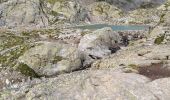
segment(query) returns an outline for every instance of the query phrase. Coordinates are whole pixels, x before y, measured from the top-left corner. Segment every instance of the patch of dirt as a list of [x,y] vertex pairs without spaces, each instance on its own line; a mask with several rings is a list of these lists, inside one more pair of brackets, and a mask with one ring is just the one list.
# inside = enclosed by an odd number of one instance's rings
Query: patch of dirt
[[166,66],[166,65],[162,63],[157,63],[159,64],[153,64],[150,66],[140,67],[139,70],[139,74],[146,76],[151,79],[153,80],[157,79],[162,78],[170,77],[170,66]]

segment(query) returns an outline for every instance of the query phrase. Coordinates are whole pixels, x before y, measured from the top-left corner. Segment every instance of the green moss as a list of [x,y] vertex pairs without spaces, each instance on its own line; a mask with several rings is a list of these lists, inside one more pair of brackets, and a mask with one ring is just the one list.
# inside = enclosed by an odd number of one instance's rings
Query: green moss
[[[45,35],[48,39],[55,38],[58,36],[59,30],[57,29],[42,29],[40,30],[29,30],[18,33],[10,32],[0,32],[0,65],[4,67],[2,68],[8,68],[15,69],[14,66],[16,66],[18,62],[17,61],[19,57],[23,55],[26,51],[35,46],[40,45],[40,43],[36,43],[37,41],[41,41],[41,39],[40,35]],[[60,57],[56,57],[54,61],[54,63],[62,59]],[[25,72],[27,76],[28,73],[29,72]],[[23,70],[22,73],[24,73]]]
[[24,36],[28,37],[31,38],[29,37],[34,38],[38,38],[39,36],[39,34],[34,32],[35,31],[31,32],[22,32],[21,35]]
[[165,35],[166,34],[159,36],[155,39],[154,43],[158,45],[162,43],[164,41]]
[[1,46],[0,51],[1,49],[0,55],[0,63],[2,66],[6,66],[11,67],[16,64],[16,59],[21,55],[22,55],[25,50],[27,46],[28,45],[24,45],[26,40],[28,40],[24,38],[11,33],[0,33],[1,34],[0,39],[4,41],[0,44],[0,48]]
[[90,33],[91,32],[85,31],[83,32],[81,32],[81,36],[83,36]]
[[27,44],[23,44],[19,46],[14,49],[12,49],[8,51],[1,55],[0,56],[0,62],[3,66],[7,66],[12,68],[12,67],[16,65],[17,60],[20,56],[24,54],[26,50],[30,49],[30,48],[35,46],[36,45]]
[[170,2],[166,2],[168,3],[165,3],[165,7],[167,11],[169,6],[170,6]]
[[58,13],[54,11],[50,11],[52,12],[50,14],[54,16],[58,16]]
[[101,5],[97,5],[97,8],[96,6],[95,11],[99,12],[100,14],[104,13],[104,10],[102,6]]
[[160,20],[159,24],[162,23],[164,23],[164,18],[165,14],[163,14],[160,16]]
[[13,47],[14,46],[19,45],[23,43],[24,43],[24,39],[21,37],[11,34],[6,33],[8,34],[4,35],[2,35],[1,34],[0,39],[4,41],[0,44],[1,50],[3,50],[7,48]]
[[64,2],[66,0],[45,0],[51,4],[54,4],[56,2]]
[[63,60],[63,57],[59,56],[55,56],[53,60],[52,61],[53,64],[55,64],[60,61]]
[[32,69],[26,64],[22,63],[19,63],[17,67],[18,72],[19,71],[26,76],[34,77],[39,78],[40,76]]
[[128,67],[133,69],[138,70],[139,66],[138,66],[134,64],[129,64]]

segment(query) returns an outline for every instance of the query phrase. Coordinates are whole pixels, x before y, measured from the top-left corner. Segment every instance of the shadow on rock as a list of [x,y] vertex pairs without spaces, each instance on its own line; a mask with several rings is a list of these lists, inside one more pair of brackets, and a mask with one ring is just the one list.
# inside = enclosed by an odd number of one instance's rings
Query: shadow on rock
[[140,67],[139,70],[139,74],[146,76],[153,80],[157,79],[162,78],[170,77],[170,71],[169,66],[167,66],[162,63],[157,63],[159,64],[153,64],[150,66]]

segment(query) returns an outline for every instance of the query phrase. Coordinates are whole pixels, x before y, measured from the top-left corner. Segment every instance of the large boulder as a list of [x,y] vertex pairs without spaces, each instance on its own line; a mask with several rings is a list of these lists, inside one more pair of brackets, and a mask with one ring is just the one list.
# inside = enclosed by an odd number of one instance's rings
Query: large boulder
[[52,76],[65,72],[69,72],[73,71],[77,69],[80,69],[82,65],[80,53],[78,52],[76,47],[60,43],[44,42],[42,45],[34,47],[29,50],[25,52],[23,56],[19,57],[18,61],[27,65],[32,69],[39,75]]
[[78,45],[79,50],[83,52],[88,56],[87,60],[90,60],[90,58],[94,58],[92,59],[98,58],[102,58],[107,56],[110,55],[110,54],[115,52],[119,47],[117,47],[117,45],[120,41],[120,37],[118,33],[112,31],[112,29],[108,27],[108,28],[99,29],[91,33],[84,35],[80,41],[79,46]]
[[[48,64],[53,62],[53,68],[55,65],[57,66],[64,66],[61,68],[67,67],[71,64],[71,66],[78,66],[73,64],[79,64],[79,61],[76,57],[78,56],[77,52],[76,47],[68,45],[61,43],[59,43],[57,42],[61,40],[56,40],[56,39],[60,33],[59,30],[55,29],[51,29],[29,30],[23,30],[21,29],[16,32],[8,30],[0,31],[0,72],[2,67],[2,69],[9,69],[17,71],[22,73],[24,77],[25,76],[37,77],[41,76],[39,75],[29,66],[28,65],[33,65],[41,59],[41,63],[44,68],[43,64]],[[28,64],[23,63],[17,58],[23,58],[23,61],[28,62]],[[55,52],[64,52],[60,55],[62,55],[62,57],[57,53],[55,57]],[[57,64],[57,60],[63,60],[64,57],[64,61],[61,62]],[[75,63],[71,63],[69,63],[68,59],[72,60],[72,62],[75,60]],[[40,58],[37,58],[39,53],[43,55],[40,56]],[[67,64],[68,66],[65,66],[61,63]],[[51,51],[52,49],[52,56],[50,55],[51,53],[50,49]],[[38,64],[33,67],[38,66],[39,68],[39,65]],[[43,49],[46,48],[44,52],[43,53]],[[37,48],[38,51],[37,52],[35,48]],[[32,59],[34,62],[31,63]],[[35,50],[36,51],[31,51],[31,50]],[[48,59],[43,59],[43,58],[47,58]],[[46,45],[50,44],[49,45],[49,46]],[[34,54],[35,54],[35,56],[33,56]],[[36,54],[35,53],[37,53],[37,56]],[[69,55],[70,53],[70,57]]]

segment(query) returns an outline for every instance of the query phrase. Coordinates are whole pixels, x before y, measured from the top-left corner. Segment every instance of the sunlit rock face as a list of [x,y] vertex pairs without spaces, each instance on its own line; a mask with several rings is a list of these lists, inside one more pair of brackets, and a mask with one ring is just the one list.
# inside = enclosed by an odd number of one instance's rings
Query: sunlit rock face
[[80,69],[82,63],[81,62],[81,58],[80,54],[76,48],[72,46],[60,43],[54,43],[46,42],[41,45],[31,49],[25,52],[24,55],[19,58],[18,61],[22,63],[26,64],[31,68],[37,73],[40,75],[50,76],[54,76],[61,73],[75,71],[73,70]]
[[[90,62],[93,61],[93,60],[103,58],[118,50],[117,44],[120,43],[120,35],[119,37],[118,33],[112,31],[112,29],[108,27],[109,28],[106,28],[100,29],[88,34],[84,35],[80,41],[78,48],[81,51],[85,53],[85,58],[86,60],[84,64],[92,63]],[[115,48],[115,51],[114,50]]]
[[8,0],[8,1],[1,3],[0,6],[1,10],[0,11],[1,16],[0,21],[1,26],[4,25],[12,27],[14,27],[18,25],[35,25],[44,26],[48,25],[47,19],[45,17],[42,12],[40,8],[41,8],[40,1],[38,0]]
[[65,22],[67,23],[71,22],[72,23],[76,23],[83,21],[87,18],[87,10],[81,5],[76,1],[70,0],[45,0],[44,2],[43,0],[44,7],[42,7],[46,10],[44,10],[47,15],[51,25],[52,24],[60,23],[60,24]]
[[[103,57],[109,54],[111,54],[111,51],[108,49],[115,46],[113,45],[115,45],[120,42],[120,37],[117,33],[113,32],[111,28],[102,28],[104,29],[100,29],[90,34],[85,35],[80,41],[79,48],[80,50],[88,52],[91,56],[92,55],[99,57]],[[102,51],[100,53],[100,49],[101,50],[107,50],[102,52]]]
[[3,91],[0,98],[3,99],[7,100],[14,99],[20,100],[25,99],[32,99],[36,100],[43,99],[48,99],[53,100],[54,98],[57,99],[67,100],[69,99],[86,100],[90,99],[95,100],[112,99],[125,100],[159,100],[157,99],[163,100],[167,100],[170,98],[169,94],[170,92],[168,88],[166,87],[170,87],[170,83],[169,78],[165,78],[159,79],[153,81],[146,77],[138,74],[132,73],[127,73],[115,72],[114,70],[108,69],[106,70],[91,70],[71,73],[71,74],[62,75],[55,78],[45,79],[47,80],[42,80],[34,79],[33,81],[24,83],[23,82],[24,86],[20,87],[15,91],[9,92],[11,91]]
[[[80,23],[89,22],[93,23],[108,22],[116,23],[115,21],[121,18],[125,18],[124,17],[126,14],[123,12],[132,11],[128,13],[135,15],[133,16],[136,16],[136,12],[139,12],[139,16],[141,13],[143,14],[147,16],[149,11],[151,16],[153,13],[154,17],[155,18],[148,17],[151,18],[147,20],[143,20],[146,22],[141,22],[144,24],[148,22],[154,20],[158,20],[157,16],[155,16],[156,12],[157,11],[148,10],[141,10],[140,12],[140,9],[150,8],[154,8],[159,6],[165,2],[164,0],[155,0],[157,1],[149,0],[97,0],[91,0],[93,1],[85,0],[80,1],[76,0],[26,0],[2,0],[0,6],[0,26],[11,26],[9,27],[24,26],[33,25],[39,27],[46,27],[49,25],[53,25],[69,23],[76,23],[76,24]],[[127,20],[133,20],[138,21],[135,19],[128,19],[127,17]],[[143,17],[144,19],[147,17]],[[136,23],[139,24],[141,23]]]
[[91,4],[89,7],[89,11],[91,12],[90,14],[91,22],[97,22],[95,23],[103,22],[108,20],[112,20],[117,19],[121,17],[123,13],[124,12],[120,11],[122,10],[113,5],[108,4],[110,3],[102,2],[98,2]]
[[23,25],[23,26],[32,25],[42,27],[46,27],[49,25],[53,24],[60,23],[60,24],[65,22],[69,23],[69,22],[73,23],[77,23],[83,21],[85,21],[88,17],[87,10],[81,6],[78,2],[74,1],[64,0],[44,0],[46,1],[40,0],[11,0],[9,1],[1,1],[0,8],[0,26],[7,26],[14,27],[20,25],[20,26]]

